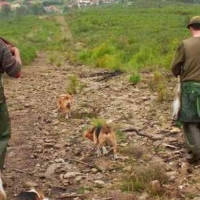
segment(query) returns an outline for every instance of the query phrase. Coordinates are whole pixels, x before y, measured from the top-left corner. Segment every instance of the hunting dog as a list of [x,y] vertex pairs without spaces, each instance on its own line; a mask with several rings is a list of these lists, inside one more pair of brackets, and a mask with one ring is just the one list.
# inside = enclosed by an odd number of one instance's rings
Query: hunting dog
[[74,99],[72,95],[68,94],[63,94],[59,95],[59,96],[57,100],[57,103],[58,111],[62,113],[64,115],[65,119],[68,119],[71,115],[71,111],[70,113],[72,103],[74,102]]
[[[94,142],[94,144],[97,149],[97,156],[98,156],[102,155],[100,148],[102,148],[103,154],[103,155],[107,154],[112,150],[113,150],[113,155],[115,160],[117,157],[116,153],[117,151],[117,144],[116,137],[115,133],[111,127],[105,124],[106,125],[104,125],[100,127],[94,127],[89,129],[85,131],[83,135],[84,137],[89,139]],[[112,145],[112,147],[108,152],[105,146],[106,145],[107,145],[110,144]]]
[[18,200],[48,200],[50,199],[46,198],[42,192],[36,189],[30,189],[29,191],[21,192],[17,197]]

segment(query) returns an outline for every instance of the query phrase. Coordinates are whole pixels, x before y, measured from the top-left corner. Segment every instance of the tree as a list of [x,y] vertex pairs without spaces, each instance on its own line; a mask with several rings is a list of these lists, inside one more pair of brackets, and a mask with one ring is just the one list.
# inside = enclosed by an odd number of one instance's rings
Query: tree
[[11,6],[8,4],[6,4],[2,6],[1,9],[1,13],[7,16],[8,16],[11,11]]
[[45,12],[44,8],[43,8],[42,4],[34,4],[29,7],[31,14],[38,15],[46,13]]
[[20,16],[28,14],[28,12],[27,7],[22,5],[22,6],[16,8],[16,15]]

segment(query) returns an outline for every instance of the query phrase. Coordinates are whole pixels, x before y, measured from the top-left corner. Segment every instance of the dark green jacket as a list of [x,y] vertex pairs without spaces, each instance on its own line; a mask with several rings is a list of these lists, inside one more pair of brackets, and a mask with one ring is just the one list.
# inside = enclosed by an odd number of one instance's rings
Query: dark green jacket
[[4,93],[2,80],[2,76],[4,72],[8,75],[12,77],[15,77],[17,73],[19,73],[21,71],[21,67],[14,57],[8,49],[5,44],[1,39],[0,42],[0,103],[2,103],[3,102],[5,98],[4,97]]
[[200,82],[200,37],[192,37],[183,41],[178,48],[175,54],[174,58],[172,62],[171,68],[172,72],[176,78],[179,74],[180,75],[181,81],[193,81]]

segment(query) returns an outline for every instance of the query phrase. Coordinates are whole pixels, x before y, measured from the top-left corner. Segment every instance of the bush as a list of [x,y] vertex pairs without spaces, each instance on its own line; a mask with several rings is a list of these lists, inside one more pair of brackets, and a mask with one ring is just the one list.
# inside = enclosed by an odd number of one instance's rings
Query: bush
[[[128,178],[127,176],[123,179],[123,183],[122,188],[124,191],[142,191],[144,190],[150,193],[150,194],[154,194],[155,191],[153,191],[151,186],[150,183],[155,180],[157,180],[161,185],[167,183],[168,181],[168,177],[166,174],[165,169],[162,164],[156,162],[152,162],[145,166],[134,166],[133,171],[133,172]],[[160,191],[162,193],[158,193],[157,195],[161,195],[164,194]]]
[[62,39],[60,33],[60,25],[52,18],[54,17],[42,17],[44,18],[33,16],[21,16],[19,17],[3,19],[0,19],[1,27],[1,36],[4,37],[18,47],[20,51],[22,59],[23,64],[26,65],[30,64],[35,58],[36,56],[36,52],[39,51],[48,50],[52,50],[57,49],[58,46],[61,39]]
[[106,124],[106,120],[104,119],[98,118],[94,118],[92,122],[92,125],[97,128],[99,128]]
[[67,92],[70,94],[77,94],[78,92],[79,81],[77,76],[75,75],[70,75],[68,76],[69,80],[69,84],[67,88]]
[[141,79],[141,77],[139,73],[138,72],[134,72],[133,75],[132,74],[129,78],[129,82],[135,85],[136,84],[140,83]]

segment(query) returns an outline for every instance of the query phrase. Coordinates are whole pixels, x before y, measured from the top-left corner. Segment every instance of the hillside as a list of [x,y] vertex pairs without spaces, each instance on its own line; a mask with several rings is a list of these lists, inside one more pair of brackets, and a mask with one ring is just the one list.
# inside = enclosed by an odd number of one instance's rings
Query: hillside
[[[143,73],[143,82],[135,86],[129,84],[125,73],[109,77],[106,71],[98,69],[92,69],[85,66],[70,66],[67,62],[59,67],[47,63],[48,55],[39,52],[37,59],[29,66],[23,68],[23,77],[19,80],[5,79],[5,91],[12,121],[12,137],[7,155],[6,166],[3,177],[7,186],[8,199],[12,199],[21,191],[33,186],[41,188],[50,199],[77,199],[97,200],[120,199],[193,199],[199,195],[199,166],[189,166],[184,161],[184,155],[185,151],[182,132],[175,128],[170,126],[170,113],[171,99],[158,103],[156,93],[149,90],[148,81],[150,74]],[[92,119],[100,117],[109,121],[116,131],[118,140],[118,159],[114,160],[109,156],[97,157],[91,142],[83,138],[82,134],[85,128],[90,126]],[[75,95],[75,102],[72,108],[72,117],[66,121],[57,113],[56,104],[57,95],[66,92],[66,87],[69,83],[68,74],[75,74],[79,77],[79,81],[84,85],[82,91]],[[158,179],[161,184],[157,189],[147,187],[149,183],[143,188],[138,186],[133,188],[134,182],[128,188],[136,190],[129,195],[121,191],[123,181],[128,184],[126,176],[131,180],[131,174],[140,177],[139,168],[143,171],[142,177],[150,182]],[[134,132],[122,132],[128,128],[134,128],[139,131],[139,135]],[[168,90],[172,91],[173,80],[169,77]]]
[[[199,165],[189,165],[185,161],[185,148],[182,130],[171,126],[171,105],[173,98],[173,91],[176,81],[172,76],[170,71],[156,65],[139,69],[141,80],[136,85],[129,81],[130,77],[134,77],[132,69],[121,71],[110,71],[106,68],[93,68],[77,58],[83,58],[91,63],[91,59],[100,58],[111,52],[110,56],[116,57],[112,44],[102,47],[101,42],[104,38],[100,38],[98,46],[93,48],[86,43],[92,34],[84,34],[84,29],[76,33],[76,23],[81,21],[67,21],[71,19],[75,19],[75,15],[49,17],[45,16],[36,18],[24,18],[20,21],[22,28],[27,25],[27,29],[16,29],[14,21],[9,25],[15,27],[9,30],[9,39],[13,37],[14,30],[16,30],[16,38],[22,51],[22,55],[27,64],[23,66],[23,77],[17,80],[4,77],[5,92],[12,122],[12,137],[9,144],[5,170],[3,174],[3,178],[9,199],[14,199],[17,194],[31,187],[39,187],[52,200],[64,199],[83,200],[164,200],[199,199]],[[117,137],[117,143],[118,159],[113,160],[112,154],[97,158],[92,142],[83,137],[83,132],[92,125],[93,120],[98,118],[106,120],[115,130]],[[65,93],[71,86],[73,76],[78,84],[77,92],[74,96],[75,101],[72,107],[72,115],[68,120],[64,120],[59,114],[56,107],[56,100],[59,94]],[[180,23],[177,18],[176,22],[181,26],[183,22],[190,13],[181,13],[178,18],[182,19]],[[132,52],[130,47],[134,47],[134,41],[129,40],[130,44],[125,40],[119,40],[127,45],[127,51]],[[176,38],[168,53],[172,56],[172,49],[180,41]],[[2,25],[2,29],[5,34],[7,27],[6,20]],[[87,46],[89,51],[84,51],[85,58],[81,53]],[[96,45],[97,41],[89,44]],[[117,37],[110,42],[116,41]],[[91,51],[94,55],[87,53]]]

